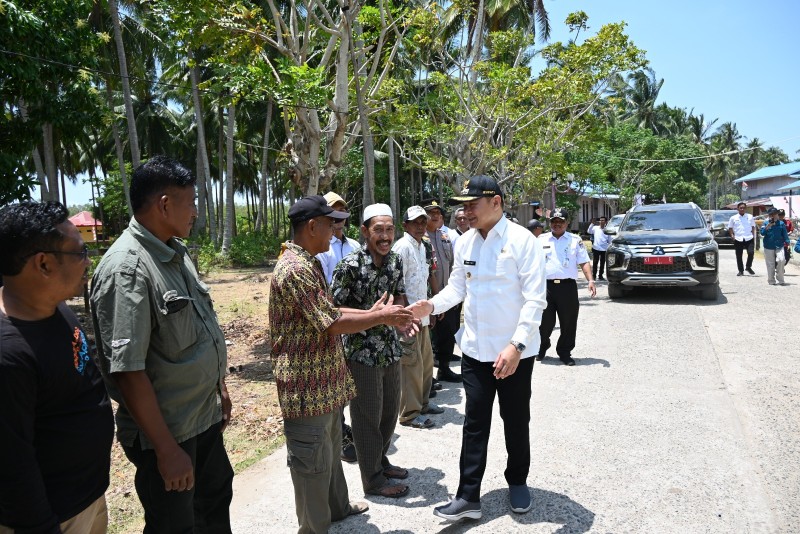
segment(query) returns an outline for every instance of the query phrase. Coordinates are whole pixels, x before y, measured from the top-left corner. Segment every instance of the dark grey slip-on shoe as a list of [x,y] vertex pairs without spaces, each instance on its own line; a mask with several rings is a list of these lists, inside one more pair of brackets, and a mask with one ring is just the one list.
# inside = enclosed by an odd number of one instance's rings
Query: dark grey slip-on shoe
[[469,502],[461,498],[455,498],[444,506],[435,507],[434,511],[434,515],[447,520],[453,521],[466,518],[473,519],[481,519],[481,502]]
[[527,485],[509,485],[509,491],[510,505],[513,512],[518,513],[524,513],[530,510],[532,506],[532,502]]

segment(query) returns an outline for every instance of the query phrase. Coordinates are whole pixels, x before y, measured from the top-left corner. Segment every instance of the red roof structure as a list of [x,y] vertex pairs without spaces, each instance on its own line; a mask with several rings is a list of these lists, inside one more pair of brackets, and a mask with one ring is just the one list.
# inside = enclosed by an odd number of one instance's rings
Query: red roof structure
[[69,221],[73,223],[77,227],[87,227],[102,226],[102,221],[94,219],[90,212],[86,211],[83,211],[69,218]]

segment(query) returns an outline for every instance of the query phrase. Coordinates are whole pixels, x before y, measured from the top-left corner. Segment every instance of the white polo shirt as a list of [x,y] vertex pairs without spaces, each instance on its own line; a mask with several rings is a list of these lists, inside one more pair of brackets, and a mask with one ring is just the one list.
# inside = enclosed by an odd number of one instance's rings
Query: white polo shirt
[[[424,245],[416,241],[409,233],[405,232],[403,236],[393,244],[392,250],[398,254],[402,261],[405,290],[407,299],[410,304],[427,299],[427,291],[429,271]],[[429,326],[429,315],[421,319],[422,326]]]
[[333,271],[338,263],[346,256],[350,253],[361,248],[360,244],[356,241],[344,235],[341,241],[335,235],[331,238],[329,251],[317,254],[316,257],[320,262],[327,281],[329,286],[331,284]]
[[525,344],[526,348],[520,357],[525,358],[538,354],[540,341],[539,330],[543,310],[546,306],[546,286],[544,272],[544,260],[541,248],[534,237],[528,230],[501,217],[484,239],[477,230],[472,229],[460,236],[454,255],[453,268],[447,286],[431,299],[435,314],[439,314],[464,301],[464,324],[456,334],[456,341],[464,354],[484,362],[494,362],[499,354],[512,341]]
[[577,235],[567,232],[557,239],[551,232],[540,234],[538,239],[541,243],[545,258],[547,280],[560,279],[578,279],[578,265],[589,262],[589,257],[582,239]]
[[749,241],[753,239],[753,228],[755,228],[755,222],[753,216],[748,213],[741,215],[737,213],[730,218],[727,227],[729,229],[733,229],[734,233],[734,239],[740,242],[745,241]]
[[611,240],[611,236],[605,234],[604,230],[605,229],[598,225],[592,230],[593,242],[592,249],[599,251],[606,251],[609,245]]

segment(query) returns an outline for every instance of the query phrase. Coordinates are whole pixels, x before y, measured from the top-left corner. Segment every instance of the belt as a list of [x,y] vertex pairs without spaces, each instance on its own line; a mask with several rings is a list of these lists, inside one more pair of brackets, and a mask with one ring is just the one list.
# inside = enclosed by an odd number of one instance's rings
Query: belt
[[547,279],[547,282],[551,282],[555,284],[559,284],[563,282],[575,282],[576,280],[572,278],[565,278],[561,279]]

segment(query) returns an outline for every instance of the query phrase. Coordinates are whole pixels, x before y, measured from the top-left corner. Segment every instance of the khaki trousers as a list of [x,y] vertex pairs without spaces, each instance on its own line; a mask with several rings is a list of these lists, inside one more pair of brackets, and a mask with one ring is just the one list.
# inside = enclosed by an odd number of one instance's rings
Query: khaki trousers
[[319,416],[285,419],[284,426],[288,456],[288,463],[294,488],[295,501],[299,527],[298,534],[322,534],[327,533],[331,523],[345,518],[349,513],[349,495],[340,457],[341,445],[341,410],[337,408],[333,412]]
[[784,273],[785,261],[783,248],[779,249],[770,249],[764,248],[763,252],[765,258],[768,281],[769,284],[775,284],[777,279],[777,283],[782,284],[784,283]]
[[[108,525],[108,516],[105,496],[103,495],[95,501],[80,513],[64,522],[60,523],[60,529],[63,534],[106,534]],[[0,525],[0,534],[15,534],[13,529]]]
[[401,359],[401,390],[399,418],[401,423],[412,420],[421,414],[421,410],[428,405],[433,373],[433,355],[428,326],[420,327],[419,333],[411,339],[401,341],[403,352]]

